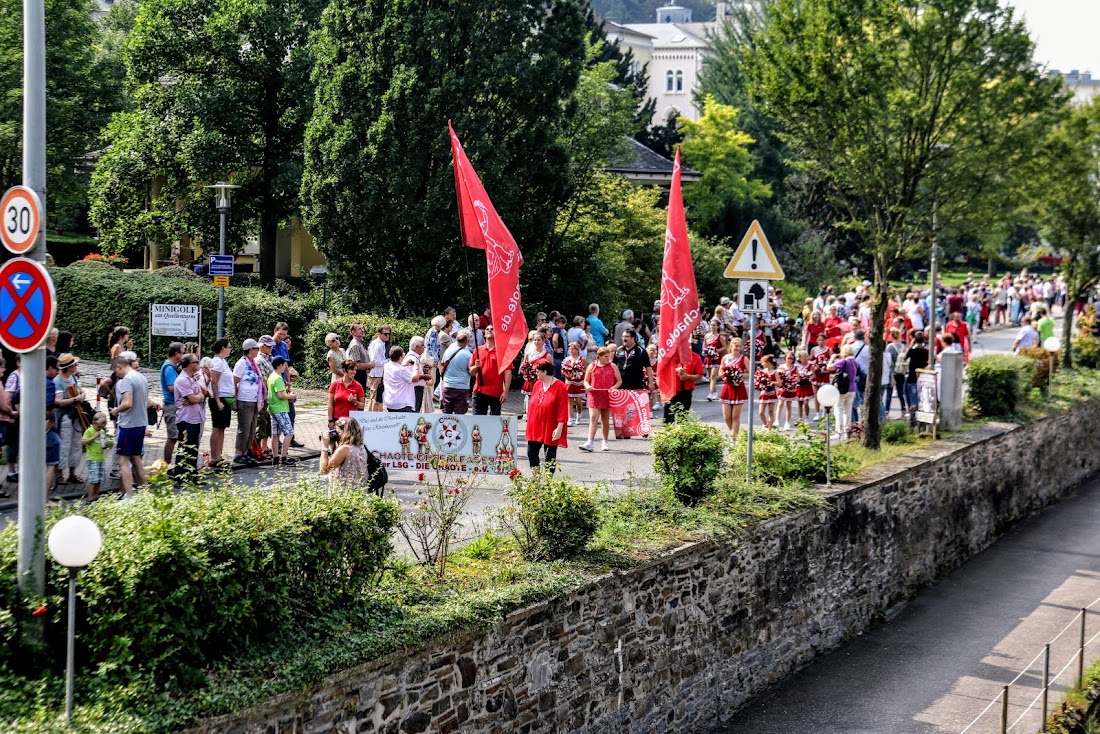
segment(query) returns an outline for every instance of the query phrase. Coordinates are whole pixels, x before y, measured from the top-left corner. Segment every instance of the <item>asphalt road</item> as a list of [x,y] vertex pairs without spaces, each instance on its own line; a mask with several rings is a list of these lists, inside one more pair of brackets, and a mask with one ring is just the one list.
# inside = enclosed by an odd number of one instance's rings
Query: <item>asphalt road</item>
[[[903,608],[895,617],[810,664],[750,703],[714,734],[805,734],[920,734],[961,732],[1021,670],[1029,670],[1010,690],[1009,725],[1016,721],[1040,690],[1042,658],[1028,665],[1047,643],[1069,625],[1069,629],[1052,645],[1052,676],[1073,656],[1079,633],[1076,612],[1100,596],[1100,481],[1093,482],[1071,498],[1026,521]],[[1000,705],[998,701],[969,732],[1000,732]],[[1036,732],[1041,718],[1036,705],[1012,731]],[[1088,638],[1100,631],[1100,604],[1086,619]],[[1086,650],[1086,662],[1100,656],[1100,645],[1093,643]],[[1068,683],[1077,672],[1074,662],[1057,682]],[[1062,696],[1051,692],[1052,707]]]

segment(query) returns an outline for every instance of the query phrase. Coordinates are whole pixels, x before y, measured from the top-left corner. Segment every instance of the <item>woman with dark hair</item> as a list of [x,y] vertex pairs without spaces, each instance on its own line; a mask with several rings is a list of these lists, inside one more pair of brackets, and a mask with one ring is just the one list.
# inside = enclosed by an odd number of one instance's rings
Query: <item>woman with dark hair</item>
[[72,352],[73,338],[72,332],[66,331],[59,331],[57,337],[55,350],[57,355],[60,355]]
[[528,444],[528,458],[533,471],[539,471],[540,463],[540,453],[545,448],[545,458],[551,475],[556,467],[557,448],[567,448],[568,393],[565,383],[554,378],[554,364],[549,361],[542,361],[536,367],[539,379],[535,382],[529,402],[525,434]]
[[131,337],[129,328],[124,326],[116,326],[109,336],[107,345],[111,360],[118,357],[121,352],[133,349],[133,342]]
[[210,464],[215,467],[222,463],[225,431],[229,427],[236,396],[236,387],[233,372],[226,359],[230,355],[231,349],[229,339],[221,338],[216,340],[212,346],[213,358],[210,365],[209,374],[212,396],[210,407],[212,429],[210,439]]

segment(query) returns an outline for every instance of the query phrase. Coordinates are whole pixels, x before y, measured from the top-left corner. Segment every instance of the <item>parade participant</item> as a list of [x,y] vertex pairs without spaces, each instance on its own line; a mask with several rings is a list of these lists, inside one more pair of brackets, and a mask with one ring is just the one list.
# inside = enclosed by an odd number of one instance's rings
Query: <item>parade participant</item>
[[552,362],[541,362],[536,368],[540,379],[536,382],[529,404],[529,411],[525,429],[528,457],[532,470],[538,473],[540,466],[540,452],[544,451],[549,472],[553,474],[557,465],[557,449],[568,447],[566,426],[568,415],[568,395],[566,385],[554,377],[554,367]]
[[[655,380],[649,391],[649,398],[651,405],[651,411],[657,411],[663,407],[661,400],[660,393]],[[646,347],[646,351],[653,369],[656,370],[658,355],[658,348],[656,343],[651,343]]]
[[520,367],[520,375],[523,379],[522,393],[524,397],[524,404],[523,411],[519,417],[523,418],[526,414],[530,396],[538,379],[537,368],[539,364],[545,361],[552,361],[546,349],[546,339],[543,333],[537,330],[531,330],[528,336],[528,343],[524,349],[522,361]]
[[568,426],[580,425],[585,393],[584,388],[584,377],[587,365],[581,353],[580,343],[574,341],[569,344],[569,356],[562,362],[561,369],[562,375],[567,387],[567,392],[569,399],[569,417]]
[[587,404],[589,411],[589,432],[587,442],[578,448],[589,453],[595,449],[593,445],[598,425],[602,422],[602,451],[609,451],[608,441],[611,417],[610,390],[620,388],[622,380],[618,367],[610,361],[614,352],[612,347],[604,346],[597,351],[597,359],[588,366],[584,380],[584,387],[588,392]]
[[622,331],[622,340],[623,344],[615,353],[615,361],[620,373],[622,382],[621,390],[648,390],[653,388],[655,382],[649,356],[645,349],[638,344],[636,334],[633,328],[627,328]]
[[720,318],[716,316],[709,323],[709,328],[704,337],[703,350],[703,364],[709,376],[710,384],[710,390],[706,401],[713,401],[717,399],[717,381],[722,355],[726,352],[725,338],[722,333],[722,323]]
[[748,370],[748,360],[742,353],[743,341],[739,338],[734,338],[730,342],[727,354],[723,357],[720,367],[723,384],[720,400],[724,419],[731,436],[736,437],[740,427],[742,408],[748,401],[748,395],[745,383],[745,376]]
[[566,320],[564,316],[560,314],[555,314],[554,319],[554,324],[550,336],[550,344],[555,372],[555,376],[561,380],[561,365],[568,354],[566,328]]
[[665,359],[675,360],[676,365],[675,372],[677,379],[677,389],[673,396],[666,402],[664,410],[664,423],[669,424],[675,422],[680,412],[690,410],[694,391],[697,384],[706,379],[702,359],[693,351],[687,350],[686,358],[682,352],[666,355]]
[[810,362],[813,367],[813,373],[812,384],[814,388],[815,412],[813,418],[816,422],[820,417],[821,407],[816,396],[818,388],[829,383],[830,377],[828,367],[831,353],[824,333],[818,335],[816,344],[810,352]]
[[815,389],[812,382],[815,372],[814,366],[810,363],[809,354],[804,350],[799,350],[797,354],[798,364],[798,382],[796,390],[796,396],[798,404],[800,422],[806,422],[810,420],[810,412],[809,401],[815,397]]
[[475,415],[501,415],[503,407],[507,400],[513,373],[509,368],[502,373],[495,342],[495,327],[489,322],[484,331],[485,344],[477,348],[475,359],[469,370],[475,375],[473,402]]
[[791,430],[791,419],[795,403],[799,401],[797,392],[800,380],[800,371],[796,361],[796,356],[794,350],[787,350],[784,359],[784,365],[779,368],[779,398],[781,402],[779,409],[780,414],[785,411],[786,416],[783,427],[784,430]]
[[775,358],[767,353],[761,360],[761,364],[756,370],[754,380],[754,387],[758,393],[759,413],[763,428],[767,430],[773,429],[776,421],[778,399],[778,376],[775,367]]

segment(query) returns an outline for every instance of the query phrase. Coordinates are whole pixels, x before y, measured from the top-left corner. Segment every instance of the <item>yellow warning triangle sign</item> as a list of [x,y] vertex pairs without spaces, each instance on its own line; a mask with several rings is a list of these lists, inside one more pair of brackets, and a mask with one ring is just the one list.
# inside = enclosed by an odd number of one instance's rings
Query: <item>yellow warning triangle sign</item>
[[784,280],[784,273],[758,221],[754,219],[723,274],[727,278],[750,278],[766,280]]

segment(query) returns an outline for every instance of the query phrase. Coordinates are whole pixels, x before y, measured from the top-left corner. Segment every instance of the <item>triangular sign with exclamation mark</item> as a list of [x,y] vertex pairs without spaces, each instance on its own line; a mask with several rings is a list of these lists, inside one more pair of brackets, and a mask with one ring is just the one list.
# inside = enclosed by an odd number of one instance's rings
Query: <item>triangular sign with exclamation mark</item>
[[727,278],[751,278],[767,280],[783,280],[785,276],[765,235],[758,221],[754,219],[723,274]]

